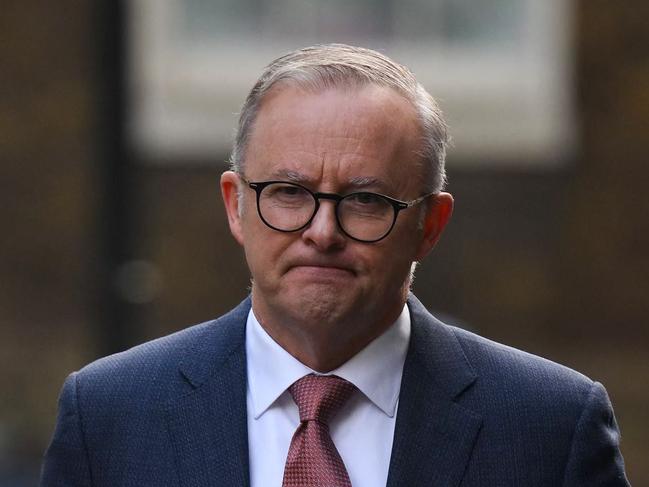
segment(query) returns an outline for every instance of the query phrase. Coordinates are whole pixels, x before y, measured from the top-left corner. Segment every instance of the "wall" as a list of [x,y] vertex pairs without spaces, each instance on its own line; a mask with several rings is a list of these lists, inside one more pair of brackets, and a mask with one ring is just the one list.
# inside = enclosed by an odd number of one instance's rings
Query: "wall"
[[[607,384],[623,433],[623,451],[633,483],[649,483],[647,406],[649,402],[646,318],[649,314],[649,200],[644,193],[649,174],[645,153],[649,114],[649,33],[642,21],[649,17],[649,3],[638,1],[613,4],[602,0],[578,1],[575,31],[577,108],[582,147],[569,164],[548,172],[455,169],[450,155],[450,188],[457,200],[456,215],[437,250],[420,268],[414,290],[433,309],[487,336],[570,365]],[[5,2],[0,20],[2,69],[0,107],[0,197],[3,237],[0,241],[0,371],[0,387],[7,392],[0,401],[0,475],[28,478],[35,470],[54,423],[57,392],[66,374],[97,356],[103,348],[98,341],[101,318],[103,221],[101,204],[104,153],[101,112],[104,61],[99,54],[97,32],[103,24],[95,3],[13,2]],[[136,316],[127,329],[129,344],[166,333],[222,313],[246,294],[247,278],[243,256],[228,233],[217,188],[223,153],[197,165],[168,167],[141,165],[132,176],[135,186],[133,255],[155,263],[158,291],[149,302],[135,306]]]

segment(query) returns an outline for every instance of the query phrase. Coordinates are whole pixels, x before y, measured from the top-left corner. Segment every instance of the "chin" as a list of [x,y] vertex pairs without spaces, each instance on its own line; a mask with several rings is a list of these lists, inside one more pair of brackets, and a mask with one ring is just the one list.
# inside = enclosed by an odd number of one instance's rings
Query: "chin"
[[348,313],[352,307],[350,301],[350,294],[343,291],[339,287],[324,285],[310,285],[298,290],[298,296],[291,300],[290,311],[298,314],[306,321],[320,324],[330,322],[338,322]]

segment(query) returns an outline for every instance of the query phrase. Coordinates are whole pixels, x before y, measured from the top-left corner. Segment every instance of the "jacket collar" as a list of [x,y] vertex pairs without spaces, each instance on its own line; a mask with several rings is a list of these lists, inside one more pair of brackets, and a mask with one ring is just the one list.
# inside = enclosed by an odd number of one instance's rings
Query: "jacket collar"
[[250,297],[232,311],[219,319],[198,328],[192,341],[193,345],[184,352],[184,359],[180,365],[180,372],[192,387],[171,401],[166,408],[166,418],[175,458],[179,484],[183,486],[210,485],[226,485],[249,486],[248,449],[246,406],[246,363],[244,342],[246,317],[250,309]]
[[435,319],[412,294],[408,300],[412,323],[411,342],[404,369],[387,487],[422,485],[456,486],[460,484],[482,422],[479,414],[462,406],[460,400],[463,393],[470,388],[478,377],[468,361],[452,329]]

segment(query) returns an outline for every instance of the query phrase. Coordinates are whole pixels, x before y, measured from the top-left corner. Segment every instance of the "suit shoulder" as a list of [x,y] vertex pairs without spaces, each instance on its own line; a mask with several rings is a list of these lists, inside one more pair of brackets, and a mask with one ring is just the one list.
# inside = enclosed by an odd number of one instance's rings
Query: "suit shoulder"
[[226,359],[230,354],[241,349],[244,341],[247,310],[245,302],[234,310],[222,317],[189,327],[175,333],[143,343],[127,350],[97,360],[82,368],[77,374],[77,382],[80,388],[108,389],[165,388],[171,387],[173,382],[181,382],[180,368],[183,363],[191,361],[198,367],[215,365]]
[[585,400],[593,385],[593,381],[582,373],[550,360],[488,339],[471,332],[451,326],[445,325],[450,329],[457,339],[468,361],[482,380],[488,384],[501,383],[530,390],[534,390],[546,396],[579,395],[581,400]]
[[142,343],[124,351],[100,358],[88,364],[78,372],[78,376],[86,376],[101,375],[121,370],[152,368],[157,368],[178,363],[189,349],[193,348],[194,344],[210,333],[216,325],[217,320],[211,320],[206,322],[191,326],[171,334]]
[[581,373],[549,360],[532,354],[488,339],[466,330],[445,324],[431,314],[412,294],[408,299],[413,327],[413,331],[421,345],[418,349],[422,355],[432,354],[435,358],[432,362],[433,367],[448,367],[450,363],[453,369],[463,371],[466,377],[479,377],[478,382],[494,387],[500,384],[504,387],[524,387],[554,390],[579,390],[586,394],[592,386],[593,382]]

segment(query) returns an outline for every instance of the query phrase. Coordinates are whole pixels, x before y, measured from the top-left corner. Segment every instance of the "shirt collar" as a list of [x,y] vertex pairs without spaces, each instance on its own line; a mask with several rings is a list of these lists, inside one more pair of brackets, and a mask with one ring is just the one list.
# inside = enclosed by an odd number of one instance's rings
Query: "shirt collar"
[[[388,416],[393,417],[395,413],[401,384],[401,378],[409,343],[411,323],[408,309],[406,305],[393,325],[348,361],[328,374],[334,374],[343,378],[354,384],[365,396]],[[246,331],[246,346],[248,385],[252,401],[255,420],[259,418],[295,381],[311,373],[317,373],[291,355],[272,339],[259,323],[251,309],[248,316]]]

